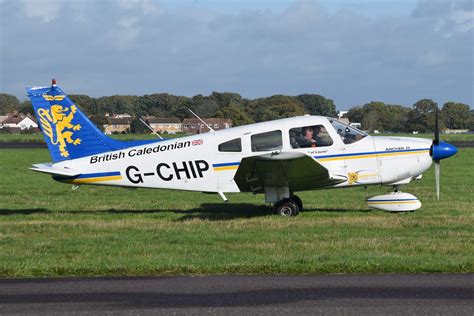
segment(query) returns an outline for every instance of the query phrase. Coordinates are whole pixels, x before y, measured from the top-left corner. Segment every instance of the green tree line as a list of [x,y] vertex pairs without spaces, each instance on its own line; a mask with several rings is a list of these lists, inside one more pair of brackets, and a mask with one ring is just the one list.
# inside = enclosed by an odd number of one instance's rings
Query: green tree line
[[[94,98],[84,95],[70,95],[71,99],[98,125],[106,123],[105,113],[113,114],[126,113],[137,116],[177,117],[181,119],[192,116],[188,108],[202,117],[213,117],[230,118],[236,126],[305,114],[318,115],[333,117],[337,116],[335,104],[332,100],[316,94],[304,94],[296,96],[275,95],[268,97],[253,99],[247,99],[236,93],[221,92],[214,92],[208,96],[198,95],[191,97],[177,96],[165,93],[153,94],[141,96],[129,95],[119,95]],[[362,123],[362,129],[367,130],[410,132],[415,130],[421,132],[431,132],[434,127],[434,112],[438,106],[433,100],[424,99],[416,102],[411,108],[399,105],[386,104],[382,102],[372,102],[351,108],[346,116],[352,122]],[[474,113],[467,104],[452,102],[446,102],[440,110],[440,119],[442,128],[474,130]],[[30,101],[19,101],[17,97],[7,94],[0,94],[0,116],[16,110],[20,112],[34,114]]]
[[[423,99],[416,102],[412,108],[396,105],[386,104],[382,102],[372,102],[359,106],[354,107],[347,112],[346,117],[352,122],[358,122],[362,124],[362,129],[370,131],[378,130],[382,132],[409,132],[416,131],[424,133],[433,131],[435,123],[435,111],[439,108],[437,103],[429,99]],[[474,111],[470,109],[469,105],[455,102],[446,102],[439,111],[440,129],[465,129],[474,130]]]
[[[214,92],[208,96],[198,95],[191,97],[176,96],[164,93],[140,96],[128,95],[119,95],[94,98],[84,95],[69,95],[72,101],[79,105],[86,114],[97,124],[105,123],[105,113],[113,114],[128,113],[134,116],[144,116],[148,115],[160,117],[177,117],[181,119],[193,116],[188,110],[189,108],[202,117],[218,117],[231,119],[235,126],[306,114],[332,116],[336,116],[336,108],[333,101],[322,96],[313,94],[306,94],[295,96],[274,95],[270,97],[254,99],[246,99],[235,93],[224,93]],[[0,94],[0,115],[17,110],[23,113],[34,114],[30,101],[20,102],[14,95]]]

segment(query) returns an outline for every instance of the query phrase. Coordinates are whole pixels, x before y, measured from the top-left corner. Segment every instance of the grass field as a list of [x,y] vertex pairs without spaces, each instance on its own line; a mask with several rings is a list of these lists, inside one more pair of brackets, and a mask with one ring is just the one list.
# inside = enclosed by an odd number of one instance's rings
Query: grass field
[[[44,143],[44,137],[40,134],[12,134],[0,133],[0,142],[37,142]],[[456,142],[463,141],[474,142],[474,134],[442,134],[440,136],[441,140],[449,142]],[[151,134],[119,134],[115,135],[112,135],[112,138],[123,140],[146,139],[156,139],[158,136]],[[433,138],[433,133],[425,134],[418,134],[416,135],[404,133],[399,133],[397,134],[372,134],[375,136],[391,136],[412,137]],[[187,136],[184,134],[177,134],[175,135],[165,134],[161,137],[178,137]]]
[[229,195],[230,203],[224,205],[218,195],[174,191],[83,186],[73,191],[69,185],[54,182],[49,176],[32,172],[27,169],[31,164],[51,160],[46,149],[0,149],[1,176],[0,187],[0,277],[15,277],[194,274],[256,273],[273,274],[405,272],[474,272],[474,149],[462,148],[457,155],[442,162],[442,201],[436,202],[433,169],[425,173],[423,179],[404,188],[408,192],[415,194],[424,204],[417,212],[395,214],[367,209],[364,198],[386,192],[389,188],[377,187],[305,192],[300,194],[307,209],[294,218],[283,218],[271,214],[272,209],[263,204],[263,195],[239,194]]

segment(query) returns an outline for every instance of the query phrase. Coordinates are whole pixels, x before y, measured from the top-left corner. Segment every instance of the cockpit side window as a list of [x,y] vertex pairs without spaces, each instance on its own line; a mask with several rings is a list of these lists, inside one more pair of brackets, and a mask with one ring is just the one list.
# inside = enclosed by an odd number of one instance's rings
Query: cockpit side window
[[308,126],[293,128],[289,130],[290,142],[292,148],[299,148],[320,147],[329,146],[333,144],[333,140],[332,139],[323,125],[314,125],[312,126]]
[[256,134],[251,136],[251,144],[253,152],[278,150],[282,148],[282,131],[278,130],[268,132]]
[[344,143],[345,144],[351,144],[356,142],[362,139],[367,136],[367,134],[351,126],[345,124],[341,122],[334,119],[331,119],[330,121],[337,133],[341,138],[341,139]]
[[241,138],[236,138],[220,144],[217,149],[221,152],[240,152],[242,151],[242,147]]

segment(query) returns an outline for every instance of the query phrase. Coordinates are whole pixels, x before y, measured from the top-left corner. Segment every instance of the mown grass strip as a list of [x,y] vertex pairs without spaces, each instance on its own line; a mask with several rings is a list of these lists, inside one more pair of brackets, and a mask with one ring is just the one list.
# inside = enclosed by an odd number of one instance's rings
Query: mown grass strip
[[184,274],[209,274],[242,273],[261,274],[419,272],[473,272],[474,192],[472,188],[474,173],[474,149],[463,149],[454,157],[442,162],[442,201],[436,201],[433,170],[429,170],[420,181],[409,185],[403,190],[415,194],[422,202],[424,207],[413,213],[395,214],[369,210],[365,204],[365,198],[386,192],[390,188],[378,187],[304,192],[300,194],[307,209],[296,218],[283,218],[272,215],[272,209],[263,204],[263,195],[229,194],[231,203],[223,204],[218,195],[162,190],[127,190],[119,188],[84,186],[74,192],[69,185],[54,182],[49,176],[32,172],[27,169],[32,163],[49,161],[48,151],[42,149],[14,150],[0,150],[0,162],[3,168],[0,186],[0,277],[17,277]]

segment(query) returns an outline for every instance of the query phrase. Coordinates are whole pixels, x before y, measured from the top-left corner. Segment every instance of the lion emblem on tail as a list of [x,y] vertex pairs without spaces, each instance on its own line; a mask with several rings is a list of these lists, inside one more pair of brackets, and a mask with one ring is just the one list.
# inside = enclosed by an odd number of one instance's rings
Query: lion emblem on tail
[[53,145],[59,145],[60,156],[68,157],[69,153],[66,148],[66,142],[70,144],[77,145],[81,143],[80,138],[72,139],[73,131],[78,131],[81,127],[79,124],[73,125],[72,120],[77,110],[76,106],[74,104],[69,108],[58,105],[52,105],[50,110],[42,108],[38,109],[38,113],[43,131],[50,139]]

